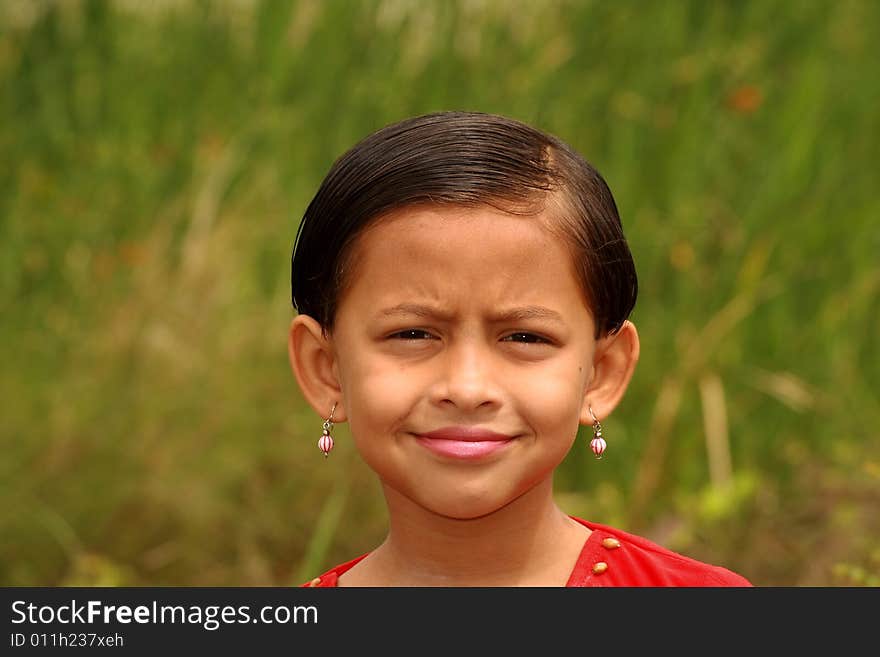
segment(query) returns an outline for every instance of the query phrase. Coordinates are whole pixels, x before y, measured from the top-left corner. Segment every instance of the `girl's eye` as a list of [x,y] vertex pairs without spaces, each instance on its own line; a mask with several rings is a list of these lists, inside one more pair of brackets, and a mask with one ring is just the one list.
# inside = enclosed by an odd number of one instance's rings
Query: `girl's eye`
[[390,338],[397,338],[405,340],[418,340],[429,339],[433,337],[431,334],[426,331],[417,329],[410,329],[401,331],[391,335]]
[[509,335],[502,339],[505,341],[509,341],[525,343],[548,343],[549,341],[537,335],[525,332],[519,332]]

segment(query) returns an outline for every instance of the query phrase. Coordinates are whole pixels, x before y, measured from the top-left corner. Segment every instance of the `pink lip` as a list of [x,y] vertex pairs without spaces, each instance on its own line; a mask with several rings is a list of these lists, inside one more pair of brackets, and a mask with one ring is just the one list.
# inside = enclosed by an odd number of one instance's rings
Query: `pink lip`
[[444,456],[462,459],[473,459],[482,457],[502,449],[513,440],[512,436],[498,433],[476,427],[462,426],[458,427],[452,426],[416,435],[418,442],[434,453]]

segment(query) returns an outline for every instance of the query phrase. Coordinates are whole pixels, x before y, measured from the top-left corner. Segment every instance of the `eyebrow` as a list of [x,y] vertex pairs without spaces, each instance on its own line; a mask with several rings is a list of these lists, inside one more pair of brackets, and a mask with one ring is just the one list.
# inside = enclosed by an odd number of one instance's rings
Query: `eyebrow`
[[[493,313],[490,319],[495,322],[508,321],[519,321],[533,319],[541,319],[562,322],[563,318],[558,312],[542,306],[528,305],[529,306],[516,307]],[[404,316],[413,316],[431,319],[438,319],[448,321],[453,319],[454,315],[426,305],[411,303],[403,303],[384,309],[378,312],[378,317],[382,318]]]

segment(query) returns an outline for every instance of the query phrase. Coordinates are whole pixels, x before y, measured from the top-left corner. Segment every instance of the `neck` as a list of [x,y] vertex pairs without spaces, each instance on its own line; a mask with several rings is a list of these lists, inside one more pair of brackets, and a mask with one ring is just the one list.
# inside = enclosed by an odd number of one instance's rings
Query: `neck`
[[494,586],[563,585],[590,531],[569,518],[555,503],[552,496],[552,478],[549,478],[506,506],[486,516],[463,520],[436,515],[389,488],[385,490],[389,511],[390,529],[387,540],[370,555],[373,577],[386,585],[409,586]]

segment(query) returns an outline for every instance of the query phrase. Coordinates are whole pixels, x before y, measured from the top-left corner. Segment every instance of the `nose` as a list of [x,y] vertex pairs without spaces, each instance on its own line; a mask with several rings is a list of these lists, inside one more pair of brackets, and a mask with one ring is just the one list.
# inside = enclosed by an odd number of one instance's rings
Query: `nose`
[[498,402],[500,398],[500,390],[498,386],[498,373],[489,348],[475,340],[461,341],[445,349],[443,365],[440,369],[440,374],[435,391],[435,402],[452,404],[462,410],[473,410],[485,405],[490,405]]

